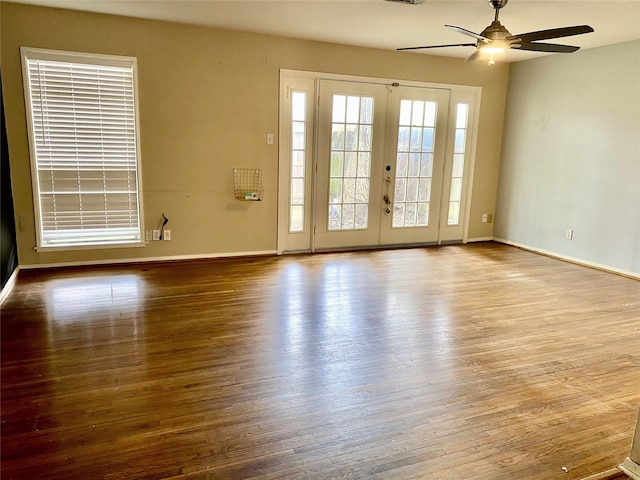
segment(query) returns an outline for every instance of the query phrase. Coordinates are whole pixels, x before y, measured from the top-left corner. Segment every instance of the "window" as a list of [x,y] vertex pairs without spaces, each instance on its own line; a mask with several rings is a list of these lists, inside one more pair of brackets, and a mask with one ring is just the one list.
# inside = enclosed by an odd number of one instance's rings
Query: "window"
[[137,125],[136,78],[136,58],[21,48],[28,120],[38,248],[95,246],[142,245],[141,196]]
[[450,191],[449,207],[447,225],[458,225],[460,220],[460,209],[462,194],[463,177],[465,157],[469,105],[465,103],[458,103],[456,110],[456,123],[453,162]]
[[395,183],[393,219],[392,228],[407,227],[428,226],[431,191],[431,185],[433,174],[433,159],[435,147],[437,110],[438,103],[433,101],[411,100],[402,99],[400,105],[400,113],[398,129],[398,140]]
[[292,119],[291,126],[292,138],[291,147],[291,175],[290,221],[289,232],[291,233],[304,232],[305,182],[306,123],[307,114],[306,110],[307,94],[303,91],[293,91],[291,98],[291,115]]
[[342,230],[367,229],[371,167],[371,156],[373,135],[374,97],[337,95],[333,95],[331,146],[328,217],[328,230]]

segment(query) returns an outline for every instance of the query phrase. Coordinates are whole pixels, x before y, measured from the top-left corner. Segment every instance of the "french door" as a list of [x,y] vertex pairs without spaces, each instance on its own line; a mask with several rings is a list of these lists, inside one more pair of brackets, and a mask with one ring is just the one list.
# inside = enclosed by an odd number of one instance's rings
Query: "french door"
[[279,251],[310,250],[331,250],[348,248],[437,243],[446,240],[462,240],[463,226],[462,208],[466,200],[466,175],[469,159],[465,152],[470,141],[467,131],[471,102],[459,100],[465,96],[450,89],[319,78],[312,81],[308,79],[290,79],[284,92],[290,101],[281,102],[279,240]]
[[316,249],[327,249],[378,245],[382,220],[382,191],[385,138],[387,88],[383,85],[321,80],[319,89],[318,144],[316,188],[314,245]]
[[338,81],[321,80],[319,90],[318,163],[316,179],[315,249],[328,249],[414,243],[428,243],[437,241],[449,95],[447,90]]

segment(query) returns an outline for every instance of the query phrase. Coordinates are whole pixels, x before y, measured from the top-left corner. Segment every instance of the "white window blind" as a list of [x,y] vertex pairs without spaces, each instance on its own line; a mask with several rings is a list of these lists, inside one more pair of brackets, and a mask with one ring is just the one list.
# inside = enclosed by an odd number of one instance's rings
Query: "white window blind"
[[126,57],[96,56],[22,48],[27,113],[30,117],[30,141],[39,238],[38,247],[115,245],[141,242],[141,218],[138,151],[137,142],[135,84],[135,59]]

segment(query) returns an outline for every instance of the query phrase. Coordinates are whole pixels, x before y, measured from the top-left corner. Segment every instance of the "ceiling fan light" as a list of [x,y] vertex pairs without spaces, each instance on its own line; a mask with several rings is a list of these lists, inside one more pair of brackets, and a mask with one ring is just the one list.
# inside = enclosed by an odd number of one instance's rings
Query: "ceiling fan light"
[[503,53],[505,49],[504,47],[492,46],[484,46],[486,47],[481,47],[480,49],[483,53],[492,54],[490,55]]

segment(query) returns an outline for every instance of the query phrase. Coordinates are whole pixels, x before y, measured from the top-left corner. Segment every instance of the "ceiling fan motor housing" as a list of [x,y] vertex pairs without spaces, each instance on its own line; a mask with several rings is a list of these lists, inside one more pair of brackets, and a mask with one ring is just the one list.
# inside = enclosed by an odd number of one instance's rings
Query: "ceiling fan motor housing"
[[493,41],[500,40],[505,40],[506,38],[511,36],[511,34],[499,21],[495,20],[487,27],[482,31],[480,35],[484,37]]

